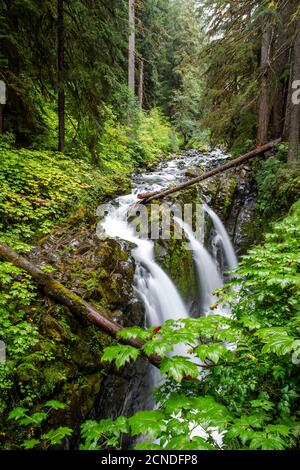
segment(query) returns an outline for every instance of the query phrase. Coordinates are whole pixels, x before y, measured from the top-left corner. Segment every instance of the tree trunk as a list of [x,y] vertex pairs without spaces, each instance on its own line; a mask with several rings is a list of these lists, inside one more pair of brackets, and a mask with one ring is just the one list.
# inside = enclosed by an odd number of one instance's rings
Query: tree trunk
[[263,146],[257,148],[241,156],[207,172],[201,175],[186,182],[180,184],[172,188],[150,193],[139,194],[138,198],[142,200],[141,203],[143,204],[147,204],[153,200],[161,199],[169,195],[188,188],[195,184],[201,182],[226,170],[237,166],[252,158],[253,158],[273,148],[276,144],[280,143],[282,139],[280,138],[276,140],[268,143]]
[[279,82],[277,92],[275,96],[274,104],[273,109],[273,124],[272,135],[274,139],[279,137],[282,136],[283,130],[283,122],[284,100],[284,87],[281,82],[280,84]]
[[284,125],[283,134],[282,136],[284,140],[288,140],[290,135],[290,126],[291,122],[290,121],[291,113],[292,93],[292,70],[290,73],[289,79],[287,96],[286,101],[285,112]]
[[293,1],[282,4],[278,11],[279,19],[277,26],[277,38],[274,46],[274,50],[273,54],[276,58],[274,66],[274,70],[273,74],[274,78],[274,93],[271,94],[273,98],[273,114],[272,137],[275,139],[283,136],[284,132],[285,118],[285,108],[289,87],[289,80],[283,75],[287,64],[289,63],[290,57],[291,42],[292,42],[290,30],[287,26],[290,22],[291,16],[294,10],[294,6]]
[[261,89],[259,103],[258,123],[257,140],[257,145],[260,146],[265,144],[268,140],[268,133],[270,112],[269,107],[269,94],[268,90],[269,82],[269,69],[270,51],[272,39],[272,29],[269,15],[265,15],[262,20],[262,35],[261,58],[261,74],[262,72]]
[[58,110],[59,132],[59,136],[58,152],[64,152],[65,140],[65,101],[64,78],[64,16],[64,0],[57,0],[57,11],[58,15],[57,22],[57,67],[58,89]]
[[[134,347],[138,349],[142,349],[144,342],[132,339],[128,340],[117,339],[117,335],[123,328],[103,315],[90,304],[86,302],[80,297],[68,289],[58,281],[54,279],[47,273],[41,270],[25,258],[19,255],[4,244],[0,243],[0,259],[10,262],[30,274],[34,281],[52,298],[59,303],[68,307],[70,311],[79,317],[84,318],[96,325],[103,331],[120,342]],[[159,367],[160,363],[160,358],[155,355],[145,358],[154,365]]]
[[[287,95],[288,85],[285,79],[282,78],[285,67],[289,60],[289,49],[287,48],[280,54],[276,62],[275,67],[275,88],[273,104],[273,120],[272,135],[274,139],[278,138],[283,136],[284,131],[285,115],[285,99]],[[279,48],[284,46],[281,41],[278,45],[278,49]],[[286,35],[285,37],[284,35],[283,40],[287,41]]]
[[142,109],[143,107],[143,102],[144,84],[144,60],[141,56],[140,62],[139,77],[139,87],[138,92],[139,102]]
[[130,30],[129,37],[129,46],[128,50],[129,54],[128,59],[128,86],[134,96],[135,92],[135,0],[129,0],[129,26]]
[[[288,164],[291,168],[298,162],[299,144],[300,115],[300,104],[292,97],[291,105],[290,120],[289,150],[288,155]],[[298,18],[296,24],[296,33],[294,42],[293,55],[292,85],[296,80],[300,80],[300,18]]]

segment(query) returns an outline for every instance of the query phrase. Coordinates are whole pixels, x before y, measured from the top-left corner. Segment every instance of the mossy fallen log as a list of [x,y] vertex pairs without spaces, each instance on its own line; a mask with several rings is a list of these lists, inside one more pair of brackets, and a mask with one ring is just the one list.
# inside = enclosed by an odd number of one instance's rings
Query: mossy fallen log
[[[25,271],[31,276],[35,283],[43,289],[45,293],[57,302],[67,307],[72,313],[78,317],[84,318],[91,322],[120,343],[132,346],[138,349],[142,348],[144,343],[137,339],[131,339],[125,340],[117,337],[118,334],[123,328],[118,324],[103,315],[90,304],[85,301],[79,296],[67,288],[48,273],[44,272],[38,267],[32,263],[25,257],[18,254],[3,243],[0,243],[0,259],[11,263]],[[155,355],[149,356],[142,356],[156,367],[160,367],[160,358]]]

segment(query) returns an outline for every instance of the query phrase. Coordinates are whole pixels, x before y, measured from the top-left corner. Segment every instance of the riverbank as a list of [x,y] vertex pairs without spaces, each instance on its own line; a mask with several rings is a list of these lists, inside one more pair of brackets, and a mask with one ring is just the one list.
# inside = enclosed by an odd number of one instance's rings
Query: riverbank
[[[5,241],[9,240],[15,248],[26,249],[24,242],[40,238],[36,247],[29,255],[36,264],[40,264],[86,300],[92,303],[106,315],[126,326],[143,324],[145,314],[133,292],[134,264],[129,252],[122,249],[117,241],[111,240],[100,243],[96,236],[96,220],[93,208],[116,195],[130,192],[131,184],[129,177],[134,165],[98,167],[65,156],[40,152],[9,150],[3,162],[4,176],[15,185],[11,188],[6,183],[2,207],[6,229],[2,233]],[[1,327],[8,345],[8,362],[1,370],[1,399],[3,439],[7,448],[18,447],[28,432],[34,433],[34,427],[16,431],[14,421],[6,421],[9,410],[16,405],[39,413],[44,402],[50,398],[55,398],[64,403],[67,411],[52,412],[50,418],[43,426],[44,431],[57,425],[64,424],[75,430],[86,417],[114,417],[129,410],[133,401],[139,410],[143,399],[137,392],[144,375],[143,369],[131,369],[127,374],[114,372],[105,378],[110,369],[99,361],[104,347],[111,343],[110,339],[90,325],[75,321],[66,309],[53,303],[35,288],[28,277],[7,263],[1,263],[2,309]],[[171,243],[166,247],[156,251],[156,256],[169,275],[174,279],[179,290],[188,299],[191,293],[196,291],[193,261],[189,253],[185,252],[186,260],[182,265],[182,252]],[[243,187],[237,192],[234,175],[225,175],[208,184],[204,191],[207,196],[211,195],[211,203],[225,223],[233,208],[236,196],[243,194]],[[150,171],[148,180],[143,182],[143,174],[137,176],[143,187],[158,176],[167,185],[175,167],[164,172],[162,163],[161,170]],[[241,168],[236,175],[237,181],[255,181],[255,167],[249,171]],[[199,192],[195,189],[182,195],[181,202],[194,202],[199,199]],[[77,446],[76,430],[74,436],[65,440],[66,448]],[[178,173],[180,178],[188,177],[185,164]],[[191,158],[188,166],[197,167],[196,162]],[[8,224],[15,212],[13,227]],[[188,153],[183,155],[183,161],[190,158]],[[45,237],[44,229],[53,233]],[[209,154],[201,158],[209,160]],[[175,166],[180,163],[179,156]]]
[[[90,301],[106,315],[122,323],[132,315],[129,325],[140,321],[132,294],[133,268],[127,254],[113,241],[102,244],[97,240],[95,211],[98,205],[117,195],[131,191],[130,175],[142,165],[154,167],[161,158],[163,148],[168,149],[167,136],[170,130],[166,126],[163,144],[156,142],[156,152],[138,160],[123,146],[120,151],[118,139],[106,144],[106,148],[117,148],[115,157],[93,164],[89,160],[53,152],[13,148],[8,140],[1,140],[0,153],[1,160],[0,173],[0,240],[20,253],[25,253],[44,270],[50,272],[86,300]],[[1,310],[0,325],[1,339],[6,344],[6,364],[0,365],[0,410],[1,448],[17,448],[31,429],[17,430],[15,424],[7,419],[11,409],[17,406],[38,412],[49,398],[54,397],[64,403],[68,410],[62,418],[61,412],[53,412],[49,422],[42,427],[45,431],[55,423],[62,423],[74,429],[91,410],[98,395],[106,368],[100,361],[102,350],[111,340],[91,325],[74,320],[67,309],[55,304],[34,286],[29,276],[9,263],[0,262]],[[148,149],[154,146],[149,135],[147,143]]]

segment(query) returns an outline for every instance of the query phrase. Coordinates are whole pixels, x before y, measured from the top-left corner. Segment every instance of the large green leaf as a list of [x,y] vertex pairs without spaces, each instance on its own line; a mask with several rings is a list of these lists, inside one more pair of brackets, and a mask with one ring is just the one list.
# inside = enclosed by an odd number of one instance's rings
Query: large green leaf
[[164,408],[168,414],[176,413],[182,409],[190,409],[193,405],[193,403],[191,399],[183,395],[173,393],[164,404]]
[[22,448],[23,446],[25,450],[29,450],[34,448],[35,447],[40,444],[40,441],[36,439],[28,439],[30,440],[25,440],[22,445]]
[[262,432],[260,433],[256,433],[257,435],[251,439],[250,445],[250,449],[253,450],[284,450],[286,447],[286,441],[274,433],[273,435]]
[[[87,443],[89,448],[91,442],[97,443],[100,438],[101,438],[103,434],[109,435],[111,430],[115,423],[111,420],[102,420],[98,422],[93,420],[88,420],[81,425],[81,436],[85,439]],[[95,445],[92,447],[95,448]]]
[[8,420],[12,420],[13,419],[18,420],[26,415],[26,412],[29,410],[26,408],[20,407],[16,407],[10,412],[8,416]]
[[60,402],[56,400],[48,400],[44,405],[44,407],[48,407],[56,410],[63,409],[64,409],[66,408],[66,404]]
[[165,339],[161,339],[153,338],[152,341],[149,341],[144,345],[143,350],[147,356],[151,356],[152,354],[156,354],[161,357],[164,357],[168,352],[172,352],[174,348],[174,343],[169,339],[171,338]]
[[225,359],[229,359],[232,355],[232,352],[227,349],[224,345],[217,343],[212,343],[210,344],[206,344],[200,345],[195,348],[195,352],[201,361],[206,361],[207,359],[213,362],[213,363],[217,364],[221,358]]
[[231,419],[231,417],[226,407],[220,403],[217,402],[213,397],[209,396],[205,396],[203,397],[198,397],[191,400],[192,404],[190,414],[189,412],[188,416],[190,420],[196,422],[200,425],[206,429],[212,426],[215,427],[220,427],[224,428]]
[[265,328],[255,333],[265,344],[262,350],[263,353],[274,353],[278,355],[284,355],[290,353],[298,347],[298,343],[295,337],[289,335],[287,331],[282,328]]
[[128,328],[119,331],[117,336],[120,338],[127,339],[138,338],[144,341],[148,340],[151,335],[151,333],[149,330],[145,330],[136,326]]
[[140,356],[140,350],[131,346],[123,345],[115,345],[117,346],[112,346],[105,348],[101,360],[104,362],[111,362],[115,361],[115,363],[118,369],[125,365],[128,361],[135,360]]
[[30,425],[38,426],[39,425],[48,417],[47,413],[43,412],[37,412],[33,414],[34,415],[24,417],[19,420],[20,424],[25,426]]
[[153,410],[149,411],[142,411],[137,413],[132,417],[128,420],[131,430],[133,436],[141,434],[149,436],[150,439],[156,439],[160,434],[162,430],[165,426],[164,420],[165,416],[163,412],[158,410]]
[[73,431],[73,430],[67,427],[60,427],[52,430],[47,433],[42,435],[42,439],[47,441],[49,440],[52,445],[56,445],[60,443],[65,437],[70,436],[72,435]]
[[175,356],[170,358],[166,358],[162,361],[160,369],[162,373],[166,373],[169,377],[173,379],[177,382],[181,382],[183,378],[197,378],[199,374],[198,368],[192,361],[185,357],[179,356]]

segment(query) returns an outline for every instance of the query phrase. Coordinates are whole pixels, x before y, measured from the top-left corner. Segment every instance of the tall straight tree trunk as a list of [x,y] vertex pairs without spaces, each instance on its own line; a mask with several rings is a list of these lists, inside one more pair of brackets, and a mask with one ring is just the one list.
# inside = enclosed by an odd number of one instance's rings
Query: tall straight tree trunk
[[258,146],[264,145],[268,140],[268,133],[270,112],[269,105],[269,69],[270,51],[272,39],[272,28],[269,15],[265,15],[262,19],[262,34],[261,57],[261,74],[262,72],[261,89],[259,103],[258,120],[257,143]]
[[64,39],[64,0],[57,0],[57,11],[58,15],[57,24],[57,67],[58,89],[58,110],[59,132],[59,136],[58,152],[64,152],[65,140],[65,101],[64,78],[64,46],[65,48]]
[[290,19],[294,9],[293,0],[285,3],[279,8],[278,13],[280,16],[280,20],[278,23],[277,39],[274,46],[274,54],[276,58],[274,66],[274,91],[272,91],[273,103],[273,120],[272,135],[274,139],[284,136],[285,118],[286,102],[289,89],[289,81],[284,77],[284,73],[286,66],[290,61],[290,50],[292,45],[292,41],[290,31],[290,29],[285,26],[290,23]]
[[279,82],[277,91],[275,97],[273,109],[273,125],[272,134],[274,139],[278,138],[278,137],[282,136],[283,130],[283,122],[284,100],[284,87],[281,82],[280,84]]
[[[289,144],[288,161],[288,165],[292,167],[298,162],[299,142],[300,118],[300,103],[297,103],[293,98],[291,103],[290,120],[290,127]],[[293,86],[293,82],[300,79],[300,17],[298,17],[296,24],[296,31],[293,52],[293,59],[292,82],[292,88]]]
[[291,113],[292,93],[292,70],[290,73],[288,87],[286,102],[285,111],[284,125],[283,134],[283,140],[287,140],[289,139],[290,131],[290,119]]
[[[275,91],[273,95],[273,123],[272,134],[274,139],[278,138],[283,136],[284,131],[285,119],[285,100],[288,93],[289,86],[286,79],[283,79],[283,73],[286,65],[289,61],[289,49],[285,49],[279,56],[275,64],[275,74],[276,74],[274,86],[275,86]],[[277,48],[282,47],[282,43],[278,43]],[[287,38],[283,37],[284,41],[287,42]]]
[[129,54],[128,59],[128,86],[134,96],[135,92],[135,0],[129,0],[129,26],[130,30],[129,39],[129,45],[128,50]]
[[142,56],[140,60],[139,77],[139,86],[138,93],[139,101],[141,108],[143,107],[143,103],[144,85],[144,60]]

